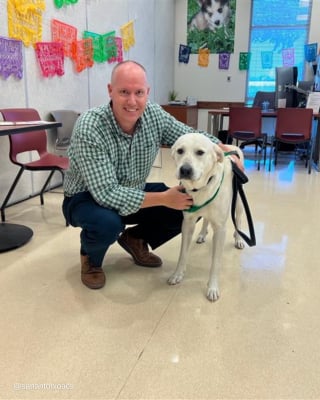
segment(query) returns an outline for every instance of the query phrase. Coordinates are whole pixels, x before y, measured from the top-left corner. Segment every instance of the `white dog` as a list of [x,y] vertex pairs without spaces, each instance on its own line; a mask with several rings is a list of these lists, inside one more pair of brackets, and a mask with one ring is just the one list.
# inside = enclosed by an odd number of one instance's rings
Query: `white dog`
[[[187,192],[193,199],[193,207],[189,210],[184,212],[184,218],[182,226],[182,240],[179,258],[176,270],[168,279],[168,283],[172,285],[179,283],[183,280],[188,259],[188,254],[196,222],[200,217],[204,217],[204,225],[197,242],[205,241],[207,224],[210,223],[213,229],[212,254],[209,278],[207,286],[207,298],[211,301],[217,300],[219,296],[218,274],[221,266],[226,232],[226,223],[231,211],[232,191],[232,181],[233,175],[230,157],[224,155],[223,151],[207,137],[200,133],[188,133],[180,137],[172,147],[172,155],[176,165],[176,175]],[[236,201],[236,228],[241,229],[242,202]],[[244,249],[244,243],[240,235],[235,231],[234,236],[236,249]],[[243,161],[243,154],[237,146],[230,146],[231,150],[236,150]]]

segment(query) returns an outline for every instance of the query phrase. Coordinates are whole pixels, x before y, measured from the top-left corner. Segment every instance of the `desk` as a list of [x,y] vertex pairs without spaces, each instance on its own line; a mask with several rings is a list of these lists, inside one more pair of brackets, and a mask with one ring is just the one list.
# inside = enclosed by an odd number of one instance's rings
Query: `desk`
[[[28,227],[23,225],[4,223],[0,223],[0,253],[14,249],[18,248],[25,244],[30,240],[33,235],[33,231]],[[36,121],[27,123],[21,126],[21,123],[9,125],[3,121],[0,121],[0,136],[4,136],[38,130],[54,128],[62,126],[62,124],[58,122],[50,122],[42,121],[38,123]]]
[[167,104],[169,105],[162,105],[162,108],[167,112],[174,116],[176,119],[190,126],[196,130],[197,130],[198,122],[198,107],[196,106],[182,105],[173,105]]

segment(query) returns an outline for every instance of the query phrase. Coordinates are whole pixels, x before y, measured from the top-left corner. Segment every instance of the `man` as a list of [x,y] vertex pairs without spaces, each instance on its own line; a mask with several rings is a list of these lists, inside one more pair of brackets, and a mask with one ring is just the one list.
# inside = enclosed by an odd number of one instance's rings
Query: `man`
[[[145,183],[149,174],[161,144],[172,145],[179,136],[194,130],[175,119],[158,105],[148,101],[149,89],[145,68],[134,61],[125,61],[115,65],[108,88],[110,103],[91,109],[80,116],[75,127],[68,152],[71,165],[64,178],[64,191],[63,212],[68,223],[82,229],[80,237],[81,279],[84,285],[92,289],[102,288],[105,283],[105,275],[102,266],[104,257],[110,245],[117,241],[133,258],[137,265],[148,267],[158,267],[162,265],[161,259],[149,251],[149,247],[155,249],[181,232],[182,210],[192,207],[192,198],[185,194],[180,185],[170,188],[162,183]],[[219,143],[217,138],[210,136],[213,141]],[[125,229],[126,225],[135,226]],[[220,144],[225,151],[226,146]]]

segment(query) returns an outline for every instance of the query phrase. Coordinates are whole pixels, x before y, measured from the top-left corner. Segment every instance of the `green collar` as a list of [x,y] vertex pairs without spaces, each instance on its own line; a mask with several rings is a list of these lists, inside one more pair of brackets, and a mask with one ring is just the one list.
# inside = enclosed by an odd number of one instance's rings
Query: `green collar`
[[[215,199],[216,195],[217,196],[224,178],[224,170],[223,172],[219,186],[216,191],[211,198],[201,205],[194,205],[189,208],[190,209],[183,210],[186,212],[191,212],[189,213],[195,212],[202,208],[208,204]],[[239,157],[239,156],[237,152],[233,150],[234,151],[224,152],[224,156],[235,155]]]
[[208,204],[215,199],[216,195],[217,196],[224,178],[224,171],[223,171],[221,179],[219,186],[216,191],[211,198],[206,201],[206,202],[201,205],[195,205],[191,206],[189,209],[183,210],[186,212],[195,212],[202,208]]

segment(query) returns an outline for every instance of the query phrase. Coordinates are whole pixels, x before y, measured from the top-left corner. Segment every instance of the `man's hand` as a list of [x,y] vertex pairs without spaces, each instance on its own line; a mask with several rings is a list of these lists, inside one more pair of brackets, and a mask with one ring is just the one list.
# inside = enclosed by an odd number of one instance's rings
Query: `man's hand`
[[178,210],[182,210],[189,209],[193,204],[193,200],[191,196],[184,192],[184,186],[180,185],[171,188],[164,192],[163,193],[165,197],[166,206],[170,208]]
[[184,189],[182,185],[178,185],[167,190],[163,192],[145,192],[145,197],[143,202],[140,208],[144,208],[158,206],[165,206],[172,209],[181,210],[189,209],[193,204],[193,198],[183,191]]
[[[241,160],[235,155],[231,155],[232,160],[243,173],[244,171],[244,166]],[[219,143],[219,147],[225,152],[228,152],[234,150],[234,148],[232,148],[229,146],[222,143]]]

